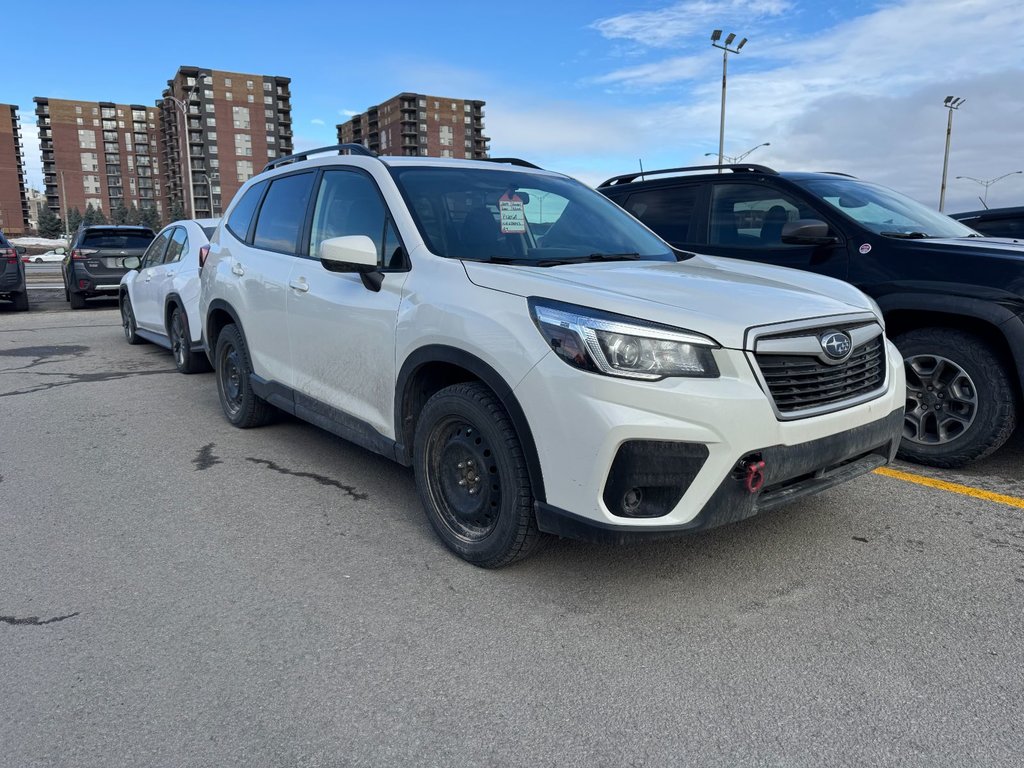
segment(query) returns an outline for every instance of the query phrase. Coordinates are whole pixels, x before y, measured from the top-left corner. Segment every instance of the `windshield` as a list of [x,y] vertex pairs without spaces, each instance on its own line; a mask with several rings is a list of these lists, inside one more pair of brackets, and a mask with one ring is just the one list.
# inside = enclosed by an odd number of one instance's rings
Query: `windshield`
[[568,178],[501,169],[416,166],[392,168],[393,175],[404,196],[422,236],[432,252],[443,257],[542,266],[591,261],[642,259],[646,260],[677,261],[671,248],[605,197],[582,184]]
[[801,186],[823,199],[835,208],[876,233],[890,236],[952,238],[968,237],[976,234],[972,229],[895,191],[882,186],[846,178],[816,179],[796,182]]

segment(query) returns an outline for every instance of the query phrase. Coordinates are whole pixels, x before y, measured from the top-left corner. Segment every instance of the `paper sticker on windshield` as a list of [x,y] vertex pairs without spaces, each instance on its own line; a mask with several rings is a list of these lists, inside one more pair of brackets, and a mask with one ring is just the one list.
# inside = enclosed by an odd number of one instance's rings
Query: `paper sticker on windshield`
[[865,254],[869,253],[872,249],[872,245],[866,243],[859,246],[859,251],[861,254]]
[[500,231],[504,234],[521,234],[526,232],[526,221],[523,201],[518,195],[505,193],[499,199]]

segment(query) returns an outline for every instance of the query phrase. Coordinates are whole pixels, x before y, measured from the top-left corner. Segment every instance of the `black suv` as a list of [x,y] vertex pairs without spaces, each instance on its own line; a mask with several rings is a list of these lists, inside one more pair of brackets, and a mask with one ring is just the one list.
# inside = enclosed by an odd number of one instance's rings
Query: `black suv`
[[0,231],[0,299],[12,302],[15,310],[24,311],[29,309],[25,268],[21,256],[26,250],[22,247],[14,247]]
[[[888,334],[905,356],[908,389],[901,457],[935,466],[954,467],[989,454],[1003,444],[1014,431],[1024,382],[1024,245],[985,237],[964,225],[890,189],[838,173],[780,173],[760,165],[731,165],[668,169],[617,176],[603,183],[598,189],[679,249],[792,267],[849,281],[876,300],[885,314]],[[793,389],[798,394],[804,381],[794,374]]]
[[87,298],[97,296],[117,298],[121,278],[128,270],[124,265],[125,259],[132,256],[141,257],[156,234],[148,227],[125,225],[93,225],[81,227],[76,234],[70,250],[62,263],[62,272],[65,288],[65,297],[71,304],[72,309],[84,308]]
[[951,216],[986,236],[1018,239],[1024,242],[1024,206],[997,208],[951,214]]

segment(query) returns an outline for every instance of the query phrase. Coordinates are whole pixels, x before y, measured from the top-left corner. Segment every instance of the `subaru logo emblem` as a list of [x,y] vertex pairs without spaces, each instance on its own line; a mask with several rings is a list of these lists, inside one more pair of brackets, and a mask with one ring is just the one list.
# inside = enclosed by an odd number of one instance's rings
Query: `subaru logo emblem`
[[823,351],[828,358],[839,361],[844,359],[850,354],[852,347],[852,341],[850,336],[844,332],[840,331],[833,331],[825,334],[821,337],[820,342]]

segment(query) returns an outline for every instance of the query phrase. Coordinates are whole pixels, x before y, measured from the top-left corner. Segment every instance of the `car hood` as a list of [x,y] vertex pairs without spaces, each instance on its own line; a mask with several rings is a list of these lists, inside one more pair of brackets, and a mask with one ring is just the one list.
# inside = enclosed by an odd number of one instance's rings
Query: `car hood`
[[649,261],[573,264],[547,268],[463,262],[470,281],[479,286],[525,297],[539,297],[580,305],[694,331],[709,336],[725,347],[742,349],[746,330],[755,326],[868,311],[874,315],[869,299],[857,289],[838,280],[801,271],[725,258],[696,256],[679,263]]
[[985,255],[1003,259],[1019,260],[1024,261],[1024,240],[1007,238],[985,237],[965,237],[961,238],[927,238],[903,241],[908,244],[912,244],[915,249],[927,250],[946,253],[950,252],[969,253],[973,255]]

